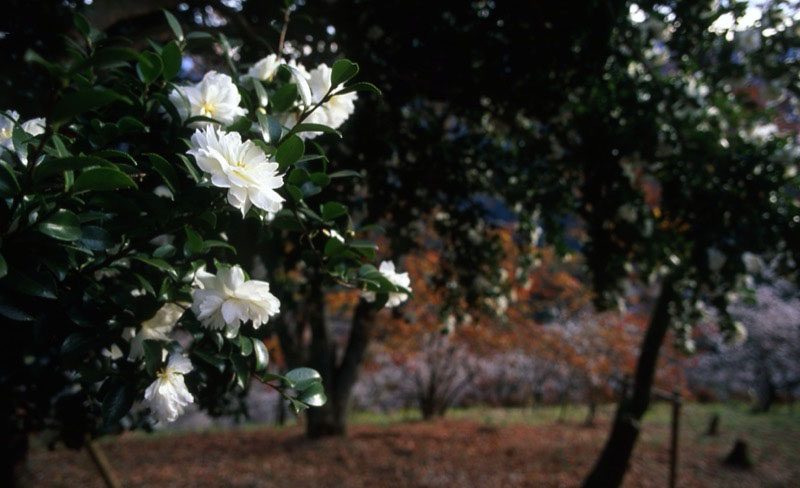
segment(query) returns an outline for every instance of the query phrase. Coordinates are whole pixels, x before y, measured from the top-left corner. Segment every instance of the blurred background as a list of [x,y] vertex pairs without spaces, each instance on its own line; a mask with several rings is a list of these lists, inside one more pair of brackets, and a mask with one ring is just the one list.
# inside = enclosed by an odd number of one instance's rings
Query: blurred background
[[[341,129],[344,139],[318,137],[334,165],[362,172],[364,178],[331,187],[362,222],[377,222],[378,253],[409,273],[414,296],[401,307],[368,318],[359,313],[357,292],[327,286],[320,291],[292,249],[264,249],[247,222],[230,234],[251,273],[281,283],[282,313],[267,339],[274,373],[306,364],[323,373],[329,403],[296,419],[276,394],[259,385],[228,399],[213,417],[196,411],[152,435],[130,434],[100,442],[124,486],[579,486],[602,452],[619,400],[651,398],[624,486],[668,486],[673,464],[679,486],[800,486],[800,413],[793,405],[800,392],[800,301],[797,290],[799,77],[800,17],[797,2],[745,1],[508,1],[230,0],[208,1],[142,0],[6,1],[0,25],[1,107],[12,107],[29,117],[46,111],[38,94],[49,82],[24,56],[29,48],[51,60],[62,58],[74,11],[82,13],[94,26],[142,46],[172,38],[161,9],[172,11],[186,30],[208,38],[204,49],[183,57],[181,79],[197,81],[208,69],[227,70],[224,54],[248,64],[274,52],[285,35],[282,56],[312,66],[345,57],[360,64],[360,79],[374,83],[384,94],[360,94],[355,113]],[[86,453],[48,447],[43,438],[29,460],[35,486],[102,486],[103,482]],[[303,305],[310,302],[325,315],[320,324]],[[652,386],[643,380],[643,363],[651,362]],[[644,340],[666,323],[657,342]]]

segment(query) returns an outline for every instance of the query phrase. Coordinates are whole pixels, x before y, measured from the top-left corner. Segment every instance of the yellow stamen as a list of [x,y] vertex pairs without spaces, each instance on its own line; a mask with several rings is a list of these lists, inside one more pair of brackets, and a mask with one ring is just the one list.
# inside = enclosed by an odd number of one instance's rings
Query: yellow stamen
[[213,115],[216,109],[215,105],[212,103],[207,101],[202,103],[201,108],[202,115],[209,115],[209,116]]

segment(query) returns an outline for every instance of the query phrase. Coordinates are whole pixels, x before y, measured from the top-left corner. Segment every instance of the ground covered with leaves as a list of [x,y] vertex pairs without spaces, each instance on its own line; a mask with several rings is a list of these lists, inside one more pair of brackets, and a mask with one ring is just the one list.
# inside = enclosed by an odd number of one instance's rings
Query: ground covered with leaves
[[[611,407],[604,408],[594,427],[581,426],[579,410],[568,411],[563,423],[557,423],[557,411],[474,409],[453,412],[450,418],[429,422],[416,421],[403,414],[391,416],[358,415],[347,439],[304,440],[300,425],[280,429],[265,427],[198,432],[160,433],[153,435],[132,434],[100,442],[125,487],[160,487],[183,486],[210,487],[280,487],[289,486],[342,487],[577,487],[598,453],[606,436]],[[750,415],[744,408],[689,405],[682,416],[679,483],[683,487],[800,487],[800,413],[785,409],[768,415]],[[657,406],[645,420],[643,435],[637,447],[625,487],[663,487],[667,485],[668,459],[669,407]],[[103,487],[102,481],[85,451],[53,450],[37,447],[32,452],[28,463],[33,486],[52,487]],[[756,467],[749,471],[727,468],[721,462],[738,437],[748,440]],[[712,412],[721,414],[720,434],[714,438],[703,435]]]

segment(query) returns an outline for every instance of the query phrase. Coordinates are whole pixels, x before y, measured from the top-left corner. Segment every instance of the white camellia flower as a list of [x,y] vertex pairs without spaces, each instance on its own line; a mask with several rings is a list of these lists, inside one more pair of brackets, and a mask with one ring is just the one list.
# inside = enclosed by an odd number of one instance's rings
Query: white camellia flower
[[0,147],[7,149],[13,149],[13,143],[12,139],[15,122],[19,119],[19,114],[15,111],[8,111],[6,115],[0,113]]
[[[13,150],[13,135],[14,125],[19,119],[19,114],[15,111],[8,111],[7,116],[0,114],[0,147],[9,150]],[[20,124],[23,131],[32,136],[42,135],[45,131],[46,121],[44,118],[34,118]],[[27,149],[24,149],[18,153],[21,162],[27,166]]]
[[[304,119],[303,123],[321,124],[334,128],[340,127],[355,110],[354,102],[358,98],[355,92],[349,93],[332,97],[318,108],[312,112]],[[321,64],[307,75],[307,83],[310,90],[310,100],[307,99],[306,108],[319,103],[325,96],[331,87],[331,77],[332,69],[325,64]],[[279,121],[289,129],[298,123],[299,112],[292,111],[278,115]],[[305,139],[310,139],[317,136],[322,132],[303,132],[297,135]],[[298,79],[298,74],[292,71],[302,91],[302,80]],[[303,73],[302,65],[296,65],[297,71]]]
[[272,81],[278,68],[282,62],[278,56],[274,54],[271,54],[253,64],[248,70],[246,74],[241,76],[240,80],[244,82],[249,79],[257,79],[261,81]]
[[[240,93],[229,75],[209,71],[198,84],[175,88],[169,95],[170,101],[174,104],[181,118],[185,120],[193,116],[204,116],[212,118],[225,125],[233,123],[236,118],[247,113],[245,109],[239,106],[241,99]],[[209,122],[194,122],[191,127],[203,127],[210,124]]]
[[[396,273],[394,262],[388,261],[382,261],[379,267],[379,272],[390,282],[394,285],[402,287],[411,290],[409,273]],[[409,295],[402,292],[389,292],[389,297],[384,307],[389,308],[396,307],[408,299]],[[374,302],[376,297],[376,293],[371,291],[363,291],[362,296],[367,302]]]
[[200,288],[193,291],[192,295],[193,301],[192,310],[204,326],[211,329],[221,329],[226,328],[229,336],[235,336],[243,322],[251,320],[255,329],[268,322],[269,318],[279,313],[280,302],[269,290],[269,283],[257,280],[246,280],[242,269],[239,265],[228,268],[220,268],[216,275],[206,272],[204,268],[199,269],[196,276],[196,285]]
[[294,60],[284,62],[281,58],[274,54],[270,54],[256,62],[248,69],[247,73],[240,77],[240,82],[245,82],[249,79],[257,79],[266,82],[271,82],[274,78],[280,65],[285,64],[299,72],[307,80],[310,76],[308,72],[304,66]]
[[195,158],[199,167],[211,176],[212,185],[228,189],[228,200],[230,204],[241,210],[243,217],[252,205],[273,214],[280,210],[284,199],[275,190],[283,185],[283,176],[278,174],[278,163],[269,160],[261,148],[251,141],[242,141],[241,136],[235,132],[229,133],[214,127],[207,127],[203,130],[198,129],[191,139],[192,148],[187,152]]
[[151,410],[155,418],[160,422],[172,422],[183,413],[185,407],[195,400],[186,387],[183,376],[193,370],[190,360],[176,353],[172,353],[169,357],[165,368],[157,373],[157,379],[149,385],[145,392],[144,399],[146,404]]
[[153,317],[143,322],[141,328],[131,340],[129,356],[129,360],[135,360],[143,356],[144,352],[143,347],[143,341],[148,340],[170,341],[169,335],[177,322],[184,312],[184,308],[177,304],[171,303],[167,303],[160,308]]
[[[353,113],[355,108],[354,103],[357,98],[356,92],[351,92],[346,94],[335,96],[331,98],[321,106],[327,120],[326,125],[336,129],[343,124],[349,116]],[[322,100],[331,87],[331,79],[332,69],[325,64],[322,64],[310,72],[309,85],[311,89],[313,103],[317,103]]]

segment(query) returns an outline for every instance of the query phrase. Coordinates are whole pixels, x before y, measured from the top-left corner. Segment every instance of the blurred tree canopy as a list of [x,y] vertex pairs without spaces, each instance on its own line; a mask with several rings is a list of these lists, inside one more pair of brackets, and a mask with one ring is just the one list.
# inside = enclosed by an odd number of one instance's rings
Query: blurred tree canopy
[[[432,279],[449,292],[452,304],[465,297],[470,304],[493,292],[502,248],[487,229],[513,224],[518,244],[551,244],[562,253],[582,252],[598,308],[616,307],[628,286],[656,287],[658,291],[630,396],[621,402],[609,443],[586,486],[610,486],[620,483],[639,430],[636,424],[646,410],[659,349],[670,326],[686,338],[698,315],[696,303],[710,303],[720,311],[723,327],[733,327],[727,312],[728,291],[744,287],[746,252],[773,257],[780,272],[794,279],[800,245],[795,137],[800,39],[791,2],[768,2],[756,17],[747,2],[594,0],[540,3],[503,1],[452,2],[333,0],[299,3],[288,10],[287,55],[317,60],[337,52],[359,61],[362,73],[382,89],[383,97],[362,97],[360,109],[344,129],[348,136],[335,147],[332,159],[365,172],[356,186],[339,185],[342,198],[363,209],[358,223],[380,223],[385,229],[391,256],[401,256],[425,238],[427,220],[433,218],[444,265]],[[326,378],[326,388],[343,392],[333,397],[313,434],[342,433],[349,390],[377,315],[354,313],[349,341],[339,361],[323,320],[324,300],[318,299],[319,309],[310,316],[285,314],[297,319],[283,327],[288,351],[307,327],[313,330],[313,341],[295,356],[297,361],[310,361]],[[282,22],[264,23],[286,8],[280,2],[230,1],[151,2],[176,9],[183,22],[214,32],[225,32],[245,61],[259,59],[283,27]],[[36,77],[19,61],[28,47],[49,51],[68,9],[77,7],[99,22],[106,14],[111,31],[134,38],[161,35],[147,28],[152,14],[130,8],[131,16],[97,13],[106,2],[97,0],[91,5],[58,6],[43,37],[37,29],[4,27],[4,65],[21,67],[4,80],[7,86],[31,86],[25,105],[36,106]],[[301,270],[302,255],[283,259],[255,245],[268,270]],[[16,25],[28,25],[45,2],[16,2]],[[296,293],[321,295],[329,285],[310,277]],[[254,241],[245,228],[238,239]],[[530,254],[519,262],[524,269],[532,260]]]

